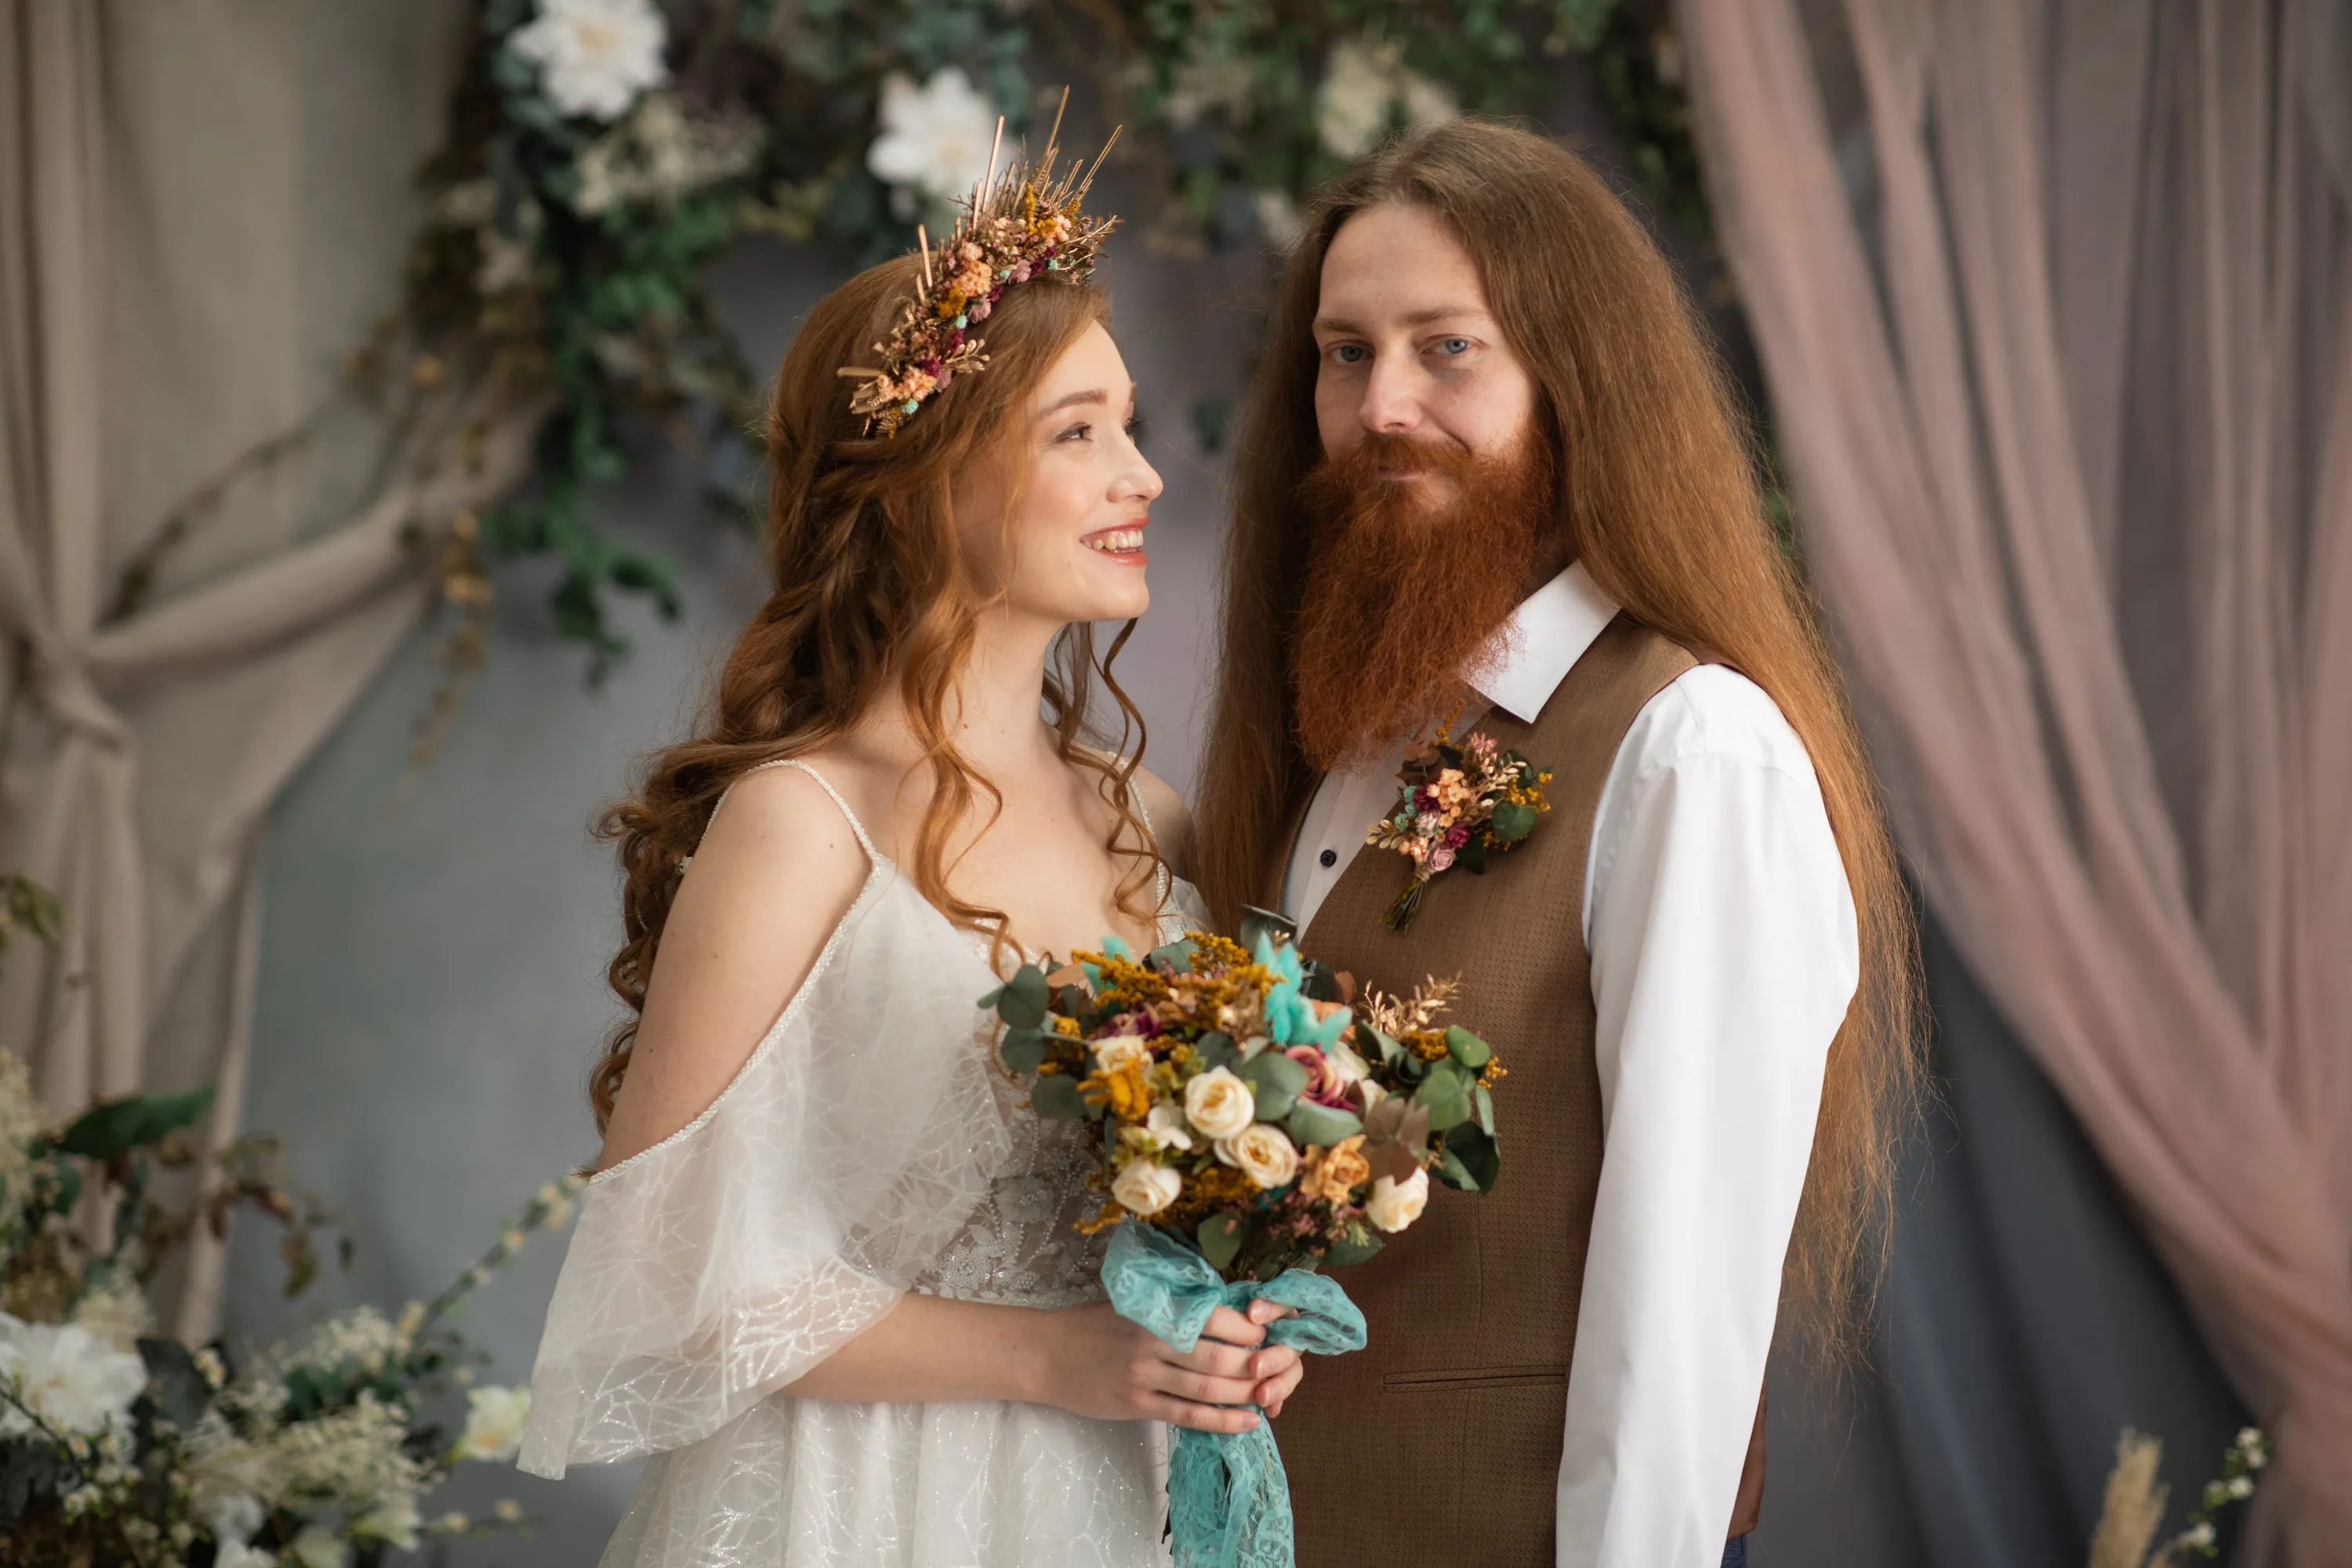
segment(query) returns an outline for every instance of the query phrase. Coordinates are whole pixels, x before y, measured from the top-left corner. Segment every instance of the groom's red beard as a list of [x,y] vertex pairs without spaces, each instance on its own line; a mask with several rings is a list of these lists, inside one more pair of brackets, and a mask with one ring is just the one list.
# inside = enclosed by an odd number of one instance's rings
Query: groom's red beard
[[[1520,599],[1554,493],[1547,447],[1538,435],[1505,457],[1481,457],[1451,443],[1429,444],[1375,435],[1308,473],[1298,491],[1311,531],[1311,558],[1289,649],[1298,740],[1308,760],[1321,772],[1369,759],[1457,706],[1466,694],[1465,679]],[[1432,478],[1403,480],[1378,478],[1382,468],[1420,470]]]

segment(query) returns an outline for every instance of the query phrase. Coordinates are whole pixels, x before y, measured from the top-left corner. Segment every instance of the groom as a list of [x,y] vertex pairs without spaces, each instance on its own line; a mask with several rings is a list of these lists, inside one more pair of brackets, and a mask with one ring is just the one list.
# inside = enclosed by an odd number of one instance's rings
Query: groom
[[[1763,1375],[1787,1278],[1790,1313],[1836,1350],[1867,1287],[1869,1217],[1885,1185],[1889,1095],[1907,1080],[1907,910],[1832,667],[1770,531],[1720,382],[1664,262],[1627,212],[1575,157],[1529,132],[1460,121],[1395,144],[1325,194],[1291,262],[1242,439],[1223,626],[1223,663],[1195,847],[1203,889],[1230,930],[1245,906],[1275,907],[1298,924],[1303,952],[1388,994],[1459,974],[1458,1016],[1509,1069],[1494,1100],[1503,1173],[1487,1197],[1438,1191],[1426,1218],[1343,1279],[1370,1320],[1370,1346],[1311,1374],[1275,1426],[1292,1482],[1302,1568],[1438,1563],[1692,1568],[1742,1562],[1763,1487]],[[1395,808],[1404,749],[1451,719],[1455,741],[1480,731],[1550,772],[1549,810],[1510,851],[1439,875],[1402,931],[1383,920],[1412,868],[1365,833]]]

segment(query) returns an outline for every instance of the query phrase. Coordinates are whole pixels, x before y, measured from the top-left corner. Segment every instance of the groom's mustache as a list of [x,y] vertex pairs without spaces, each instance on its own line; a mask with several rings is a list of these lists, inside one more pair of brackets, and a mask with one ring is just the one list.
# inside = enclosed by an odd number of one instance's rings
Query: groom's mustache
[[[1517,605],[1555,490],[1547,448],[1537,438],[1507,454],[1480,455],[1453,441],[1370,435],[1307,474],[1297,492],[1311,536],[1307,572],[1288,652],[1298,742],[1311,763],[1325,771],[1376,753],[1461,701],[1465,676]],[[1454,482],[1433,486],[1399,476],[1441,476]]]
[[1458,442],[1444,437],[1418,438],[1369,432],[1351,447],[1320,463],[1302,481],[1302,496],[1311,514],[1337,509],[1372,486],[1391,486],[1417,478],[1446,478],[1462,484],[1498,459],[1484,458]]

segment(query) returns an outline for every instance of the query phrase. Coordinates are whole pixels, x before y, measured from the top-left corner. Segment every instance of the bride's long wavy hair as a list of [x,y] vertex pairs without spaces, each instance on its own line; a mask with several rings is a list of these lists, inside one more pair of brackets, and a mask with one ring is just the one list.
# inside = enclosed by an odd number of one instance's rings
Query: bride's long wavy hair
[[[985,800],[988,822],[1003,805],[995,786],[959,753],[950,728],[954,689],[970,657],[983,598],[968,574],[950,501],[953,480],[994,459],[1016,463],[1003,524],[1010,532],[1022,488],[1016,430],[1044,377],[1090,325],[1108,322],[1108,297],[1094,284],[1043,274],[1005,294],[987,322],[985,371],[960,378],[890,438],[866,437],[841,369],[866,363],[914,290],[919,264],[908,257],[871,268],[819,301],[787,350],[764,420],[770,466],[767,535],[774,586],[728,656],[697,735],[654,756],[635,794],[604,812],[598,834],[615,842],[624,879],[625,942],[608,967],[609,984],[630,1009],[593,1072],[589,1090],[600,1131],[612,1116],[681,870],[726,788],[758,764],[810,752],[848,733],[881,702],[898,702],[922,747],[932,789],[908,870],[920,893],[957,924],[989,934],[1000,962],[1013,942],[1004,912],[959,897],[949,888],[951,842]],[[1045,714],[1066,763],[1099,773],[1114,819],[1107,847],[1132,861],[1116,894],[1122,913],[1148,920],[1142,895],[1156,878],[1157,852],[1128,788],[1143,742],[1142,717],[1109,672],[1132,621],[1097,658],[1091,626],[1072,624],[1056,641],[1044,691]],[[1097,679],[1122,716],[1116,737],[1096,735],[1087,718]]]

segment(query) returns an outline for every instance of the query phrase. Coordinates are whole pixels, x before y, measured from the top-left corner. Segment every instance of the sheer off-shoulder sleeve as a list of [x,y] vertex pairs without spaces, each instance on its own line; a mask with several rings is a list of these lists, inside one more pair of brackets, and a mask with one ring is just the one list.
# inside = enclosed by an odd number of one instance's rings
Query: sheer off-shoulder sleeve
[[988,1023],[975,999],[996,982],[972,945],[903,882],[887,860],[881,860],[797,994],[716,1102],[679,1133],[600,1174],[589,1186],[546,1321],[520,1465],[532,1474],[560,1478],[568,1463],[609,1461],[698,1442],[802,1374],[879,1319],[937,1258],[985,1194],[1009,1152],[1006,1129],[987,1074]]

